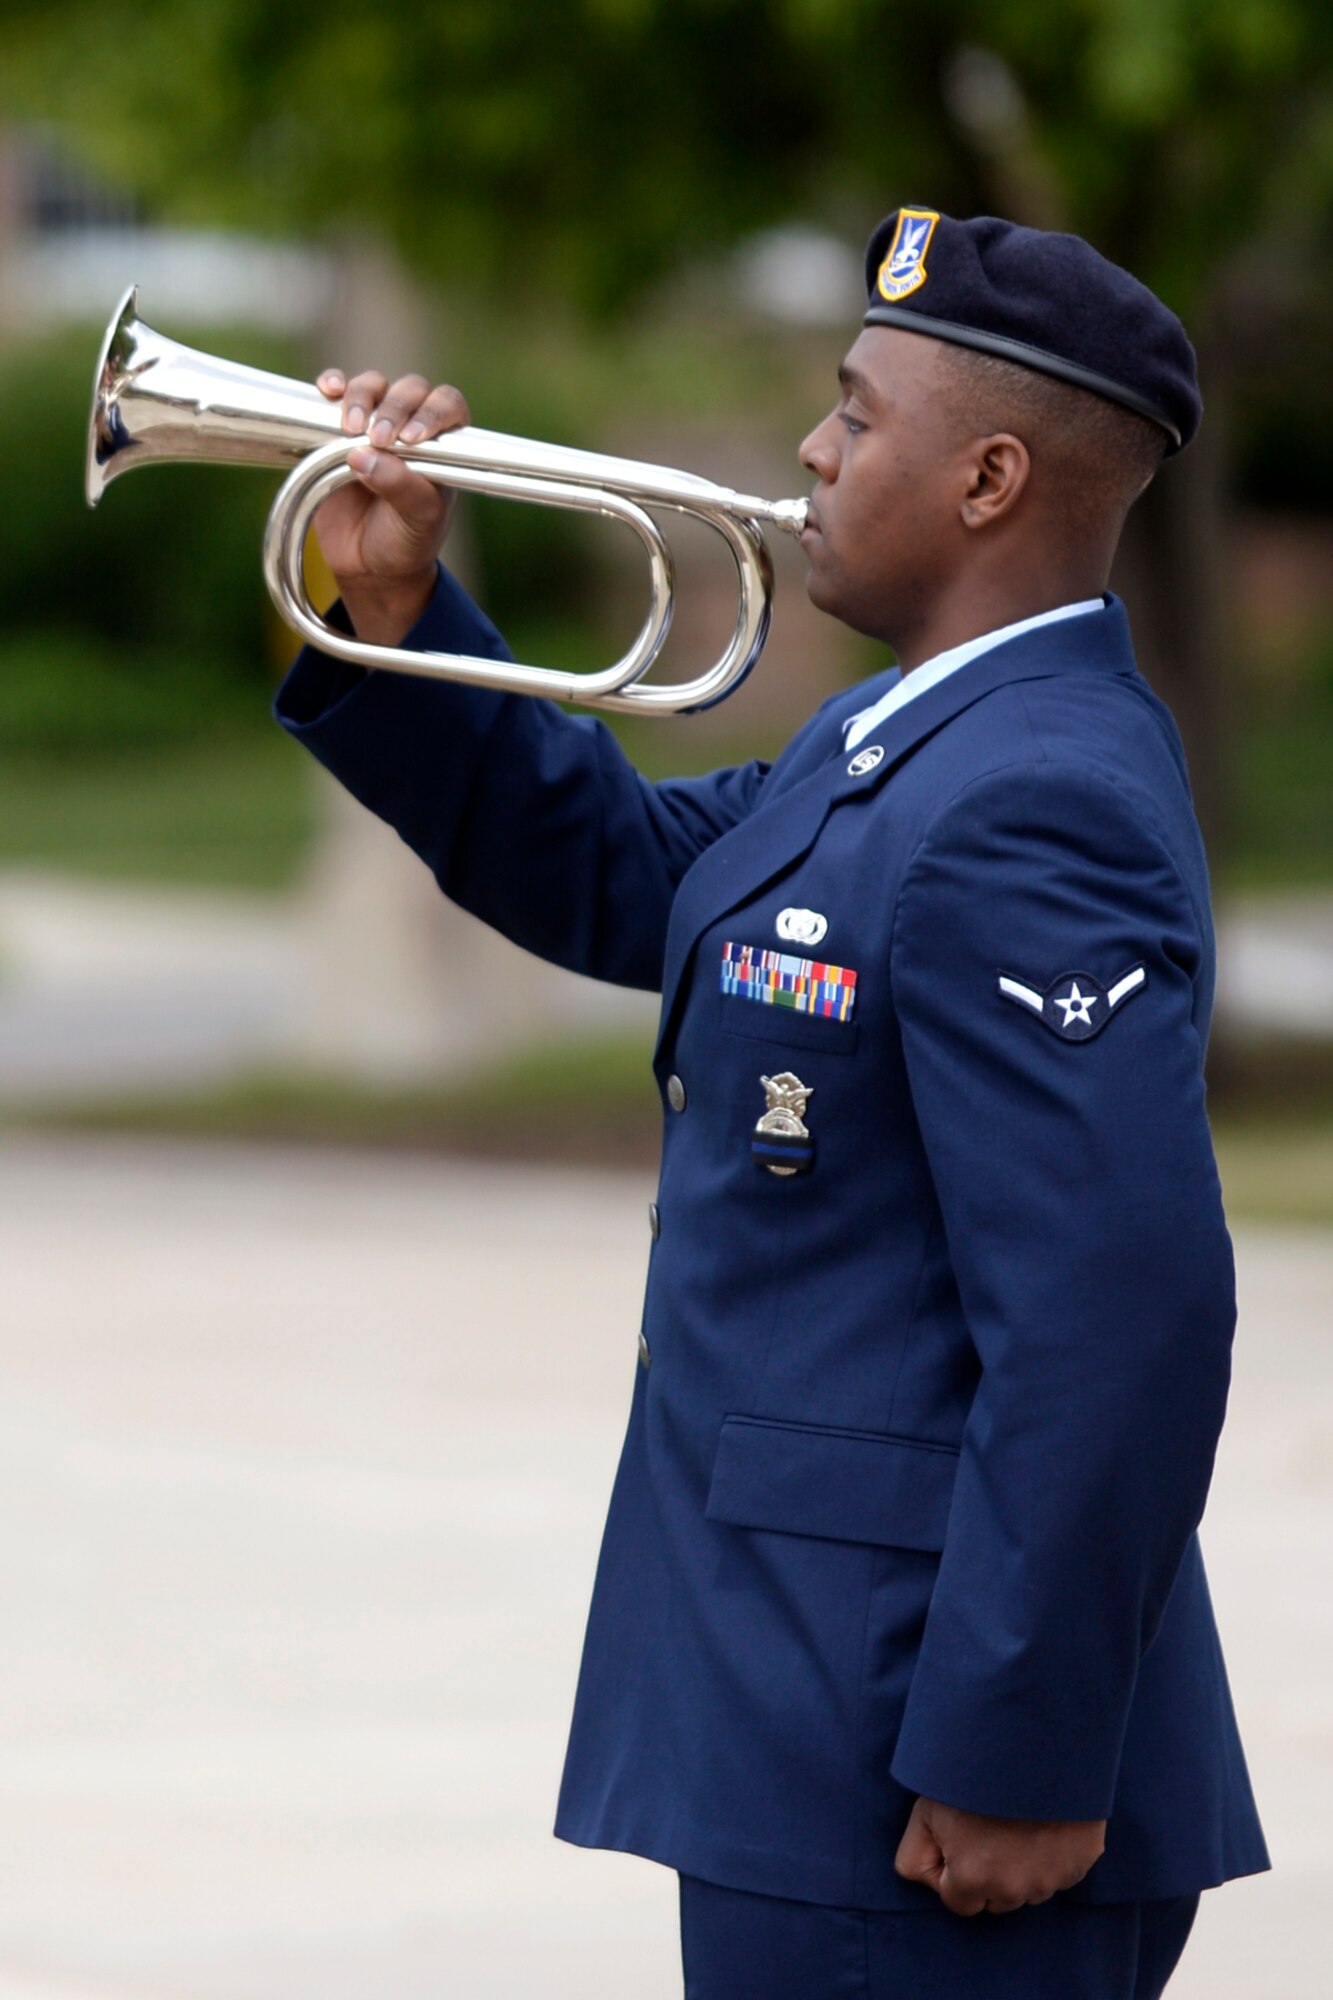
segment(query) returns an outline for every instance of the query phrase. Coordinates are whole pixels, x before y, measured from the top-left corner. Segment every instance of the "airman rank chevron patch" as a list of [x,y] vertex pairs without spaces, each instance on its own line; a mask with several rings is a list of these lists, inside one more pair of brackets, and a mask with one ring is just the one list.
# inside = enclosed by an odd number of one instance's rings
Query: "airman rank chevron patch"
[[806,959],[768,949],[728,942],[722,946],[721,987],[723,994],[791,1010],[798,1013],[850,1021],[854,1008],[858,975],[854,969]]
[[1087,972],[1064,973],[1042,990],[1002,971],[998,975],[998,994],[1026,1010],[1064,1041],[1085,1041],[1097,1035],[1126,1001],[1144,989],[1148,978],[1143,964],[1130,967],[1108,989]]

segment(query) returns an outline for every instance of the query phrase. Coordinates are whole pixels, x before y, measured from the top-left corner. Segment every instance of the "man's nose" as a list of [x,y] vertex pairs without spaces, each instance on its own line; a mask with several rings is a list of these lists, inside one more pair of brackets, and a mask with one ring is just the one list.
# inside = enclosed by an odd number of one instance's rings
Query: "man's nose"
[[809,433],[798,448],[798,457],[802,466],[827,485],[836,477],[838,460],[830,433],[829,424],[826,420]]

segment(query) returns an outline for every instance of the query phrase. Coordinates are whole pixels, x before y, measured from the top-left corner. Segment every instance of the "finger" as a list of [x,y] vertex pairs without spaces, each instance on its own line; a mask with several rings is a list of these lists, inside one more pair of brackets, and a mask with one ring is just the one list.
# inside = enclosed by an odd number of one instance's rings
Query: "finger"
[[429,384],[422,375],[412,374],[397,379],[386,390],[375,409],[369,433],[372,444],[377,448],[385,448],[396,440],[403,424],[414,416],[429,393]]
[[440,488],[422,474],[412,471],[402,459],[391,453],[378,453],[366,447],[348,453],[348,465],[377,496],[385,500],[409,523],[415,526],[432,526],[442,518],[445,504]]
[[988,1914],[1009,1914],[1024,1906],[1026,1902],[1039,1902],[1047,1899],[1043,1897],[1031,1897],[1026,1899],[1021,1896],[1006,1897],[993,1896],[986,1898],[985,1909]]
[[370,414],[377,406],[387,390],[388,378],[380,371],[362,371],[352,377],[346,386],[343,414],[343,429],[345,433],[359,434],[365,431]]
[[941,1872],[937,1887],[941,1900],[949,1910],[958,1915],[966,1917],[976,1916],[986,1910],[986,1896],[975,1889],[968,1889],[961,1884],[946,1866]]
[[895,1871],[905,1879],[923,1882],[934,1888],[944,1862],[944,1856],[937,1840],[929,1828],[918,1803],[913,1809],[899,1845],[895,1859]]
[[943,1856],[928,1836],[921,1835],[914,1837],[905,1836],[895,1858],[895,1871],[906,1880],[926,1882],[933,1887],[943,1866]]
[[461,392],[449,385],[436,385],[400,433],[401,442],[410,443],[470,424],[471,419],[467,403]]
[[346,377],[342,370],[335,368],[329,368],[322,371],[316,379],[317,388],[330,400],[337,400],[342,397],[346,388]]

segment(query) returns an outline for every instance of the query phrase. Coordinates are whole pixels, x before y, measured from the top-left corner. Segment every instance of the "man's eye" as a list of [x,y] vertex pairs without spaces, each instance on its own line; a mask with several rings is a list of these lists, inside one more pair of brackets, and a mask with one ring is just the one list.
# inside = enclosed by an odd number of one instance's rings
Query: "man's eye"
[[844,428],[853,434],[858,434],[864,431],[866,427],[864,422],[852,415],[849,411],[844,410],[839,413],[839,418]]

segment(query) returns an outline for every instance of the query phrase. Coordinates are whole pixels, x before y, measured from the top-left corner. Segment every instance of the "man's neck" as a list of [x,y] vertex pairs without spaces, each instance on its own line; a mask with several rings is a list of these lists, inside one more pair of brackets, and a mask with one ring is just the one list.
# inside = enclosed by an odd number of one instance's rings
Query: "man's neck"
[[961,645],[1007,627],[1071,604],[1102,596],[1106,579],[1083,576],[1054,579],[1019,590],[1011,586],[970,593],[966,599],[942,604],[911,631],[884,635],[894,651],[904,677],[917,667]]

